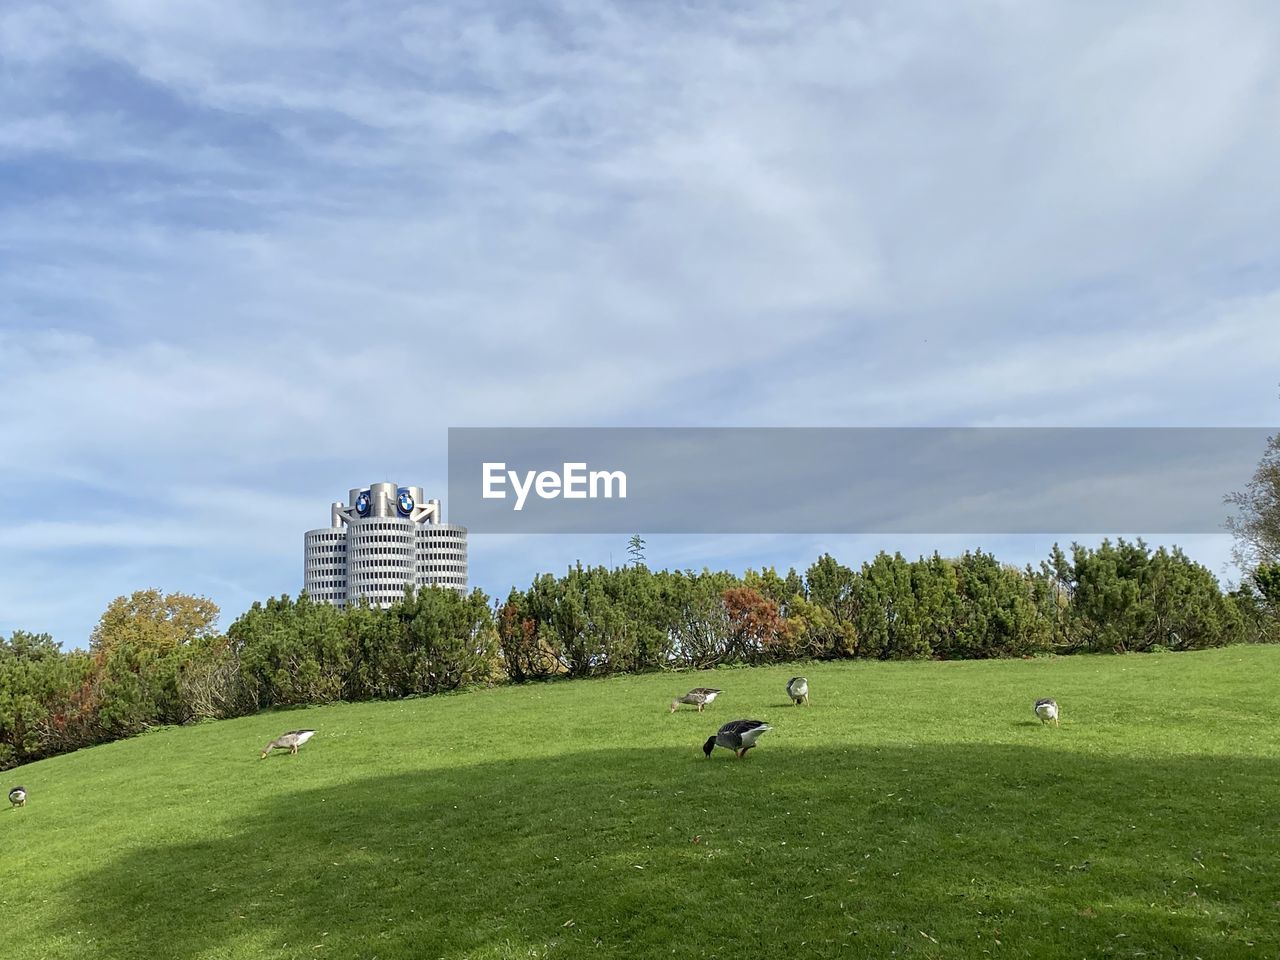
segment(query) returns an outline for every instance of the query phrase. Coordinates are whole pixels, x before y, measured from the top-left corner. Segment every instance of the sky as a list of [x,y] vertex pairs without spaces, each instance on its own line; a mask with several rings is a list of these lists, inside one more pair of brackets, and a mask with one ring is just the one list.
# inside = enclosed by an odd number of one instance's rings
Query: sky
[[[255,600],[301,589],[303,531],[328,524],[330,502],[367,483],[390,479],[443,497],[449,426],[1271,426],[1280,420],[1280,7],[1258,3],[770,2],[375,2],[204,0],[7,1],[0,8],[0,476],[10,507],[0,532],[0,630],[49,631],[66,646],[82,646],[111,598],[147,587],[204,594],[221,605],[224,627]],[[805,566],[826,549],[855,566],[879,548],[950,553],[980,545],[1018,563],[1042,557],[1053,537],[649,537],[651,567]],[[472,537],[471,580],[494,596],[575,561],[621,563],[626,537]],[[1192,556],[1228,576],[1229,537],[1179,537]]]

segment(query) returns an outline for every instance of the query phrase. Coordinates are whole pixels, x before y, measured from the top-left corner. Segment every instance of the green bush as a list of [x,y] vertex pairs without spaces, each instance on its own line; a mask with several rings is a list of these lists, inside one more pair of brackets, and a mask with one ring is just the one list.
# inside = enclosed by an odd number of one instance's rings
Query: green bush
[[798,658],[968,659],[1078,652],[1193,650],[1244,641],[1276,641],[1280,606],[1280,566],[1261,564],[1241,587],[1225,595],[1212,574],[1180,551],[1120,540],[1093,549],[1072,544],[1070,557],[1057,546],[1038,570],[1012,568],[979,551],[952,558],[879,554],[855,570],[824,554],[805,572],[748,571],[741,579],[727,572],[651,571],[641,563],[617,569],[572,567],[562,576],[542,575],[494,609],[480,590],[466,596],[448,588],[410,589],[389,609],[316,603],[305,594],[256,602],[221,635],[214,628],[218,609],[205,599],[143,590],[112,602],[91,638],[91,653],[61,651],[51,637],[18,632],[0,643],[0,768],[137,732],[151,725],[235,716],[272,706],[431,695],[483,683],[788,661]]

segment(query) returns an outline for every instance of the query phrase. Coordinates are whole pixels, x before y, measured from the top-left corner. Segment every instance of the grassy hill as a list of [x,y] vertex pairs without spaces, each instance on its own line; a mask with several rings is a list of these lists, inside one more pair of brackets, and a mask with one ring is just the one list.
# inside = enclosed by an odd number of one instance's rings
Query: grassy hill
[[[0,939],[9,958],[246,958],[817,957],[1046,958],[1280,957],[1280,679],[1280,648],[1240,647],[1201,653],[998,662],[808,664],[813,705],[794,709],[785,697],[786,667],[524,686],[411,701],[322,707],[163,731],[11,770],[3,786],[26,785],[29,805],[0,813]],[[766,719],[775,726],[743,762],[720,749],[706,762],[699,746],[722,722],[741,717]],[[672,695],[704,682],[726,691],[705,713],[665,711]],[[319,731],[297,756],[257,757],[267,739],[298,726]],[[1042,727],[1030,710],[1038,696],[1056,696],[1064,713],[1060,728]]]

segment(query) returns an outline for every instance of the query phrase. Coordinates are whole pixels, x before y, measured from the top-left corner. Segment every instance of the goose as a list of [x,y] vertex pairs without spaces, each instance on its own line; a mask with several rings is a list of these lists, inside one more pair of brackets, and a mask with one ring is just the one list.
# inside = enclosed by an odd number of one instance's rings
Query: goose
[[1057,726],[1059,722],[1059,710],[1055,700],[1048,698],[1044,698],[1036,701],[1034,708],[1035,715],[1041,719],[1042,724],[1050,722]]
[[744,719],[729,722],[722,726],[717,733],[706,741],[703,748],[705,756],[709,760],[715,745],[732,750],[739,759],[744,758],[748,750],[755,746],[756,740],[765,732],[772,728],[765,721]]
[[722,690],[714,688],[699,687],[691,690],[687,693],[671,701],[671,712],[675,712],[681,703],[696,705],[700,713],[704,706],[710,704]]
[[787,692],[794,705],[799,705],[803,703],[807,705],[809,701],[807,679],[803,677],[792,677],[787,684]]
[[315,734],[315,730],[306,729],[286,732],[268,743],[261,752],[261,759],[265,759],[273,749],[288,749],[291,755],[296,755],[299,747],[306,742]]
[[16,786],[9,791],[8,797],[11,803],[14,807],[20,807],[25,805],[27,794],[24,786]]

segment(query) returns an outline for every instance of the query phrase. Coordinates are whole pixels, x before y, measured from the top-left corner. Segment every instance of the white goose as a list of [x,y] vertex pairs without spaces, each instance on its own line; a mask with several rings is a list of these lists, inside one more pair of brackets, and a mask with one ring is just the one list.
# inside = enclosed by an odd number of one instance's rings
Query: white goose
[[671,712],[675,712],[681,703],[697,706],[698,712],[702,712],[703,708],[713,702],[721,691],[720,689],[700,687],[691,690],[687,693],[673,700],[670,706]]
[[8,797],[11,803],[15,807],[21,807],[26,805],[27,793],[23,786],[16,786],[9,791]]
[[1059,710],[1055,700],[1048,698],[1044,698],[1036,701],[1034,708],[1034,712],[1037,717],[1041,719],[1042,724],[1052,722],[1056,727],[1059,723]]
[[803,703],[807,705],[809,701],[808,691],[809,692],[807,679],[803,677],[792,677],[787,684],[787,692],[794,705],[799,705]]
[[316,730],[306,729],[287,732],[268,743],[261,752],[261,759],[265,759],[273,749],[288,749],[291,755],[296,755],[300,746],[305,743],[315,734]]

